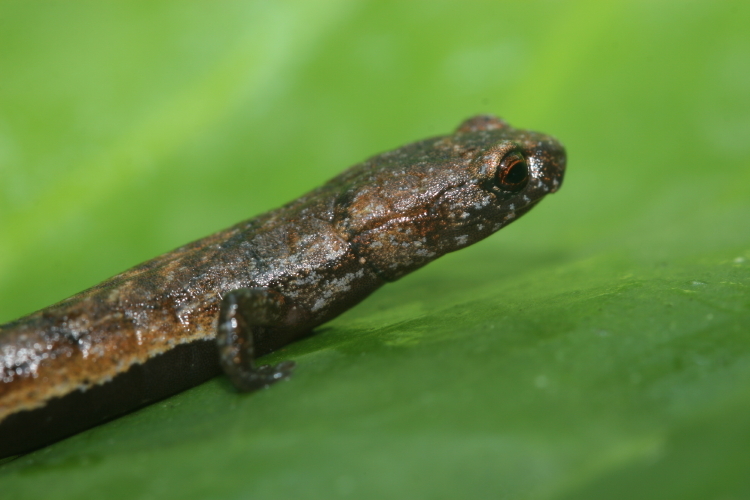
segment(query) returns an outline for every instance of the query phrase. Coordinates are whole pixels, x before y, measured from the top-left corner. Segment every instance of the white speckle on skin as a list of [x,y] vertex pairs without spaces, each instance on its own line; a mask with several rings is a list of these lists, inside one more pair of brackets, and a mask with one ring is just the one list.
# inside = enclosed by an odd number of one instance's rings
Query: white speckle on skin
[[182,305],[177,311],[177,318],[181,325],[185,326],[189,325],[191,321],[191,317],[194,313],[196,309],[200,309],[202,302],[198,301],[193,301]]
[[425,249],[419,249],[415,251],[415,255],[422,257],[426,257],[429,258],[433,257],[437,254],[436,253]]
[[339,295],[349,291],[353,281],[364,276],[365,270],[361,269],[356,272],[347,274],[339,279],[332,279],[325,284],[325,290],[322,294],[316,301],[311,308],[312,311],[317,311],[327,306],[328,304],[335,295]]
[[327,303],[327,299],[325,298],[318,298],[310,310],[315,311],[322,309]]
[[455,239],[458,243],[458,244],[462,246],[467,244],[468,239],[468,235],[463,235],[455,237]]
[[479,201],[477,201],[473,204],[474,208],[479,209],[483,208],[490,204],[492,200],[490,196],[485,196]]

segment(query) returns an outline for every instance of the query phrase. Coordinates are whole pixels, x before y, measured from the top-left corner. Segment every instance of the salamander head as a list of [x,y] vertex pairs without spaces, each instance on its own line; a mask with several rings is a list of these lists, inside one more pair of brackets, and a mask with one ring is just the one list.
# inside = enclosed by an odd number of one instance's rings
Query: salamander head
[[425,140],[379,155],[351,168],[329,183],[340,188],[334,224],[353,245],[355,252],[387,280],[394,280],[444,254],[477,242],[517,219],[529,210],[547,194],[558,190],[563,180],[566,160],[564,147],[552,137],[531,131],[515,129],[497,117],[481,115],[467,120],[451,135]]

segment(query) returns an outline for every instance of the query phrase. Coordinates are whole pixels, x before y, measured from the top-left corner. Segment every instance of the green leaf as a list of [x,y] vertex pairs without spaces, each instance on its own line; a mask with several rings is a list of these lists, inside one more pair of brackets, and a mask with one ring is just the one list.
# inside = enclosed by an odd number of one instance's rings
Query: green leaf
[[368,156],[430,135],[450,132],[462,119],[479,112],[497,113],[515,125],[555,134],[568,148],[569,164],[564,187],[517,223],[469,249],[450,255],[382,290],[307,338],[267,357],[269,362],[292,358],[299,366],[291,380],[255,394],[238,395],[222,377],[36,452],[0,464],[0,489],[4,498],[505,498],[509,499],[638,498],[742,498],[749,496],[750,340],[750,46],[748,2],[360,2],[4,2],[0,10],[0,322],[8,321],[64,298],[144,260],[286,202]]

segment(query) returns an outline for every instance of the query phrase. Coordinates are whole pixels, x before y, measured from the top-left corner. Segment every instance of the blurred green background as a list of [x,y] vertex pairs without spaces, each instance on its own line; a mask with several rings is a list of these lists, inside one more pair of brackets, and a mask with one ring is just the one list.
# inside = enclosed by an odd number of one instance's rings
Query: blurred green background
[[569,165],[564,187],[517,223],[472,248],[453,254],[385,288],[311,337],[269,357],[271,361],[292,357],[300,365],[291,381],[252,395],[237,395],[223,377],[40,451],[0,465],[0,489],[4,498],[491,498],[514,499],[633,498],[750,498],[750,102],[750,3],[743,1],[611,1],[364,2],[290,0],[274,2],[1,2],[0,7],[0,322],[8,321],[69,296],[131,266],[292,199],[368,156],[428,136],[450,132],[465,117],[484,112],[499,114],[514,125],[554,134],[568,147]]

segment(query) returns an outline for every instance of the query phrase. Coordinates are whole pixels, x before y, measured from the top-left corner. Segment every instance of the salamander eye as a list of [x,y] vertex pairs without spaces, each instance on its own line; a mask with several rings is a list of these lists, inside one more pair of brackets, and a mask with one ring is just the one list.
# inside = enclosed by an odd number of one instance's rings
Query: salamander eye
[[496,177],[497,182],[500,188],[507,191],[518,191],[525,187],[529,179],[529,170],[528,165],[524,157],[519,152],[513,152],[508,154],[502,159],[497,168]]

